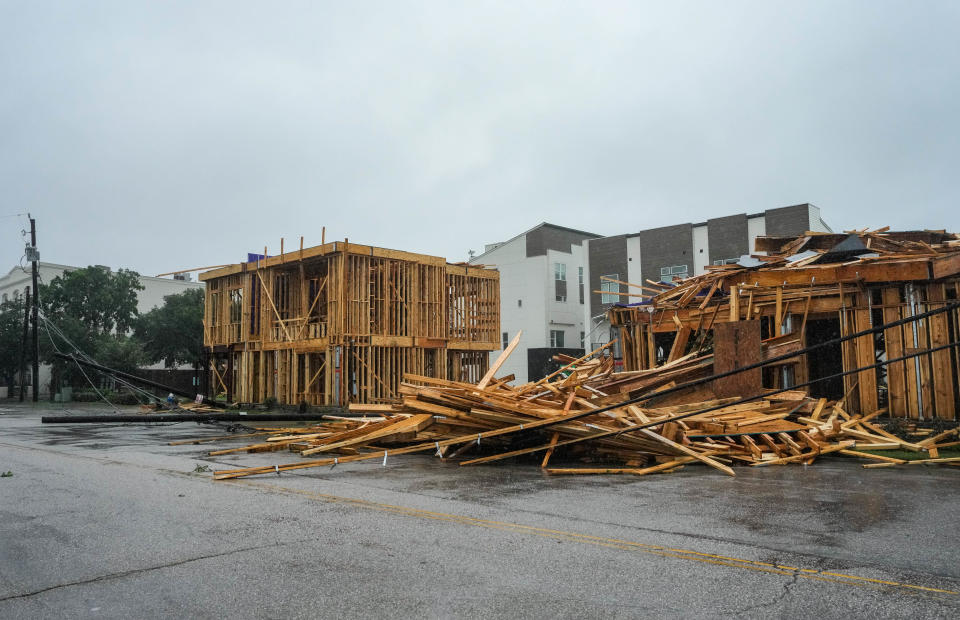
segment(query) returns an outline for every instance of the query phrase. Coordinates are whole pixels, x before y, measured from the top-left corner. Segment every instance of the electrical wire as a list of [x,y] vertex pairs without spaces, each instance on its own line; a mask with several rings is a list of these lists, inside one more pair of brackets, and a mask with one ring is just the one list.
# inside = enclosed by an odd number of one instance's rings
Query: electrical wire
[[[87,361],[94,363],[99,363],[93,358],[84,352],[75,344],[55,325],[41,312],[38,314],[42,319],[49,338],[54,349],[59,353],[64,353],[55,343],[50,333],[51,328],[55,331],[60,338],[70,346],[78,357]],[[158,397],[134,384],[119,377],[111,377],[118,383],[136,393],[143,395],[149,401],[160,401]],[[87,375],[79,363],[76,363],[78,367],[97,392],[109,405],[116,407],[99,392]]]
[[[602,413],[667,395],[751,370],[763,367],[816,350],[882,331],[960,308],[960,302],[952,302],[932,310],[900,319],[851,334],[822,342],[796,351],[787,353],[759,362],[699,379],[686,382],[652,394],[645,394],[620,402],[585,411],[572,416],[564,416],[559,420],[540,426],[543,428]],[[723,405],[687,413],[673,417],[667,421],[679,420],[715,410],[737,403],[747,402],[807,385],[823,380],[856,373],[953,347],[960,347],[960,340],[944,345],[897,358],[883,361],[874,364],[771,392],[767,392]],[[663,424],[663,420],[595,434],[565,441],[554,445],[558,446],[627,433]],[[537,449],[547,449],[551,444],[545,444]]]
[[[98,395],[102,399],[109,405],[114,408],[114,412],[118,412],[115,405],[108,400],[98,389],[79,363],[76,364],[78,368],[91,386]],[[39,315],[43,319],[45,331],[53,347],[58,353],[63,353],[56,344],[50,332],[50,323],[45,316]],[[55,325],[53,326],[68,344],[70,342]]]

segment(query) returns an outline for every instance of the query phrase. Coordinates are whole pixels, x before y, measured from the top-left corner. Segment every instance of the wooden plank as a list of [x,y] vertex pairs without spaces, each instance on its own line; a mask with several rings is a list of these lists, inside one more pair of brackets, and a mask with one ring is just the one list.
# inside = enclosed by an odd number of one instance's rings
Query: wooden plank
[[824,409],[827,403],[827,398],[820,398],[817,403],[810,417],[814,420],[818,420]]
[[729,289],[729,322],[737,322],[740,320],[739,295],[739,285],[735,283],[732,283]]
[[[762,351],[760,336],[760,322],[752,320],[721,324],[714,327],[714,373],[718,374],[747,366],[761,361]],[[718,397],[745,396],[759,394],[763,388],[761,368],[757,368],[714,381],[711,386]]]
[[[871,368],[857,373],[859,394],[859,410],[863,412],[879,409],[876,376],[876,369]],[[876,363],[874,336],[870,334],[856,339],[856,362],[859,367],[871,366]],[[872,328],[871,316],[866,297],[869,293],[859,296],[859,306],[855,312],[856,326],[856,331],[863,331]]]
[[647,428],[644,428],[637,431],[650,438],[696,459],[711,467],[731,476],[735,476],[734,470],[706,456],[701,453],[673,441]]
[[523,332],[520,329],[507,347],[498,357],[477,385],[477,389],[481,390],[485,389],[499,369],[518,345]]
[[890,457],[846,449],[837,451],[841,454],[861,458],[895,464],[902,464],[907,462],[907,460]]
[[[952,420],[956,417],[954,397],[954,391],[952,357],[949,348],[930,354],[931,376],[935,401],[934,414],[938,419]],[[945,312],[928,318],[930,346],[934,348],[946,345],[950,343],[949,324],[949,317]],[[943,283],[932,283],[927,286],[927,296],[932,310],[941,307],[946,303],[946,292]]]
[[[907,361],[887,365],[887,379],[889,410],[892,416],[906,417],[907,413],[906,376]],[[883,319],[886,324],[900,319],[900,293],[898,287],[889,286],[882,289]],[[904,351],[903,338],[903,328],[901,326],[884,330],[884,340],[886,359],[894,359],[902,356]]]
[[960,274],[960,253],[953,253],[952,255],[936,259],[932,263],[932,275],[934,279],[941,279]]
[[666,363],[670,363],[675,361],[684,355],[691,335],[693,330],[688,327],[681,327],[677,332]]
[[822,448],[819,453],[812,451],[786,457],[758,462],[752,465],[758,467],[782,464],[799,461],[833,452],[837,452],[846,449],[848,449],[855,445],[855,441],[851,440],[847,440]]
[[774,337],[782,335],[782,325],[784,316],[783,299],[783,287],[779,285],[776,289],[775,313],[774,318],[774,329],[773,333]]
[[544,457],[541,463],[541,468],[546,468],[553,453],[556,445],[559,439],[559,433],[554,432],[552,435],[550,442],[550,446],[545,453]]
[[[915,360],[920,372],[920,391],[922,403],[922,417],[927,420],[933,419],[935,411],[935,399],[933,387],[933,375],[931,367],[931,355],[919,355]],[[930,348],[930,318],[916,321],[917,349],[920,350]],[[926,296],[925,287],[916,286],[916,293],[918,300],[918,309],[922,312],[929,309],[929,305],[919,301]],[[913,351],[905,351],[906,354]]]
[[432,414],[422,414],[411,416],[398,421],[390,420],[387,424],[369,432],[358,434],[350,438],[301,451],[303,456],[319,452],[325,452],[359,444],[365,444],[377,439],[383,439],[395,434],[422,430],[433,423],[434,419]]

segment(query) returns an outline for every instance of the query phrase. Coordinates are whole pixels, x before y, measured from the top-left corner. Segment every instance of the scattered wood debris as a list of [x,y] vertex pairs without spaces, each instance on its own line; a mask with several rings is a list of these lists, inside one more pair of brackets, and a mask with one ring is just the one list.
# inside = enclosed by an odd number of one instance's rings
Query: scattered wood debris
[[[865,460],[869,468],[932,464],[960,465],[956,425],[956,336],[960,328],[960,235],[939,231],[861,230],[839,234],[810,232],[794,237],[759,237],[754,255],[707,268],[707,273],[676,282],[615,283],[639,289],[640,294],[620,293],[643,301],[611,309],[611,325],[620,328],[625,372],[615,372],[607,345],[581,358],[554,357],[565,366],[543,379],[514,387],[511,377],[493,378],[514,345],[507,348],[480,380],[449,381],[405,372],[394,403],[358,408],[376,417],[360,421],[335,420],[316,428],[274,433],[263,441],[233,451],[291,450],[304,458],[289,463],[214,472],[216,480],[367,460],[424,452],[468,466],[520,457],[534,457],[550,474],[644,474],[673,471],[697,463],[731,476],[735,465],[809,464],[828,454]],[[903,419],[923,420],[930,428],[904,429]],[[795,389],[829,379],[833,381],[811,392]],[[550,466],[563,458],[564,467]]]
[[[214,479],[225,479],[375,459],[387,464],[389,457],[428,451],[443,459],[458,459],[462,467],[541,453],[540,466],[552,474],[644,474],[673,471],[696,462],[731,476],[736,474],[731,465],[766,466],[795,463],[810,464],[823,455],[833,453],[871,461],[867,467],[905,465],[909,463],[958,463],[960,458],[940,458],[937,450],[957,445],[957,428],[934,434],[915,428],[922,437],[908,441],[876,424],[884,409],[865,415],[848,413],[842,400],[815,399],[798,390],[769,390],[758,398],[718,397],[707,380],[686,388],[689,382],[713,376],[713,354],[687,355],[655,369],[614,373],[612,358],[602,354],[609,344],[581,358],[555,357],[565,366],[543,379],[518,386],[490,376],[475,384],[407,374],[400,387],[401,402],[391,405],[355,405],[350,410],[371,413],[366,419],[331,419],[315,427],[263,431],[267,437],[247,446],[213,451],[209,454],[290,450],[306,458],[285,464],[216,471]],[[914,460],[882,455],[883,451],[910,451],[924,458]],[[560,457],[591,465],[587,467],[550,467]]]
[[[960,368],[955,350],[960,323],[960,235],[939,230],[891,231],[887,228],[853,230],[842,233],[807,232],[797,236],[757,236],[753,255],[727,259],[726,264],[706,266],[706,273],[671,282],[614,283],[630,291],[617,293],[624,303],[609,310],[611,326],[619,329],[625,371],[647,369],[680,357],[690,350],[702,350],[728,324],[760,323],[762,340],[772,345],[778,338],[782,347],[801,347],[934,311],[943,310],[902,327],[897,325],[879,334],[848,340],[831,351],[796,357],[764,372],[765,387],[803,383],[837,370],[864,369],[813,392],[839,401],[842,394],[847,411],[873,412],[885,405],[891,417],[955,422],[960,419]],[[874,361],[895,359],[917,350],[929,350],[929,355],[892,363],[882,371],[867,367]]]

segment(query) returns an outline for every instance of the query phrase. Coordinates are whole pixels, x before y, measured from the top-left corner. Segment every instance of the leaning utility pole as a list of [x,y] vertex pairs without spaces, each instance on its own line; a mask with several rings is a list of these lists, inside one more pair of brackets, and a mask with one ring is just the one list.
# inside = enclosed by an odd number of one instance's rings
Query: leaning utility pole
[[31,244],[32,250],[30,258],[32,263],[32,289],[33,295],[32,318],[32,349],[33,353],[32,378],[32,386],[33,401],[38,402],[39,386],[39,350],[38,327],[38,314],[39,300],[38,277],[39,253],[37,249],[36,230],[35,219],[30,216],[31,236]]

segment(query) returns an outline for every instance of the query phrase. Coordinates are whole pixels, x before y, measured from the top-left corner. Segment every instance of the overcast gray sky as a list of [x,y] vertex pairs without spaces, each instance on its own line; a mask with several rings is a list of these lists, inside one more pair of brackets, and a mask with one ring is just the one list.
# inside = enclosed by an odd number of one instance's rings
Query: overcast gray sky
[[329,240],[340,239],[464,259],[468,249],[513,236],[544,220],[607,235],[805,202],[817,204],[831,227],[960,228],[960,2],[676,2],[236,2],[57,2],[0,0],[0,273],[22,256],[21,219],[2,216],[29,211],[37,218],[43,261],[134,268],[144,274],[238,261],[249,251],[278,251],[281,236],[290,247],[319,244],[323,225]]

